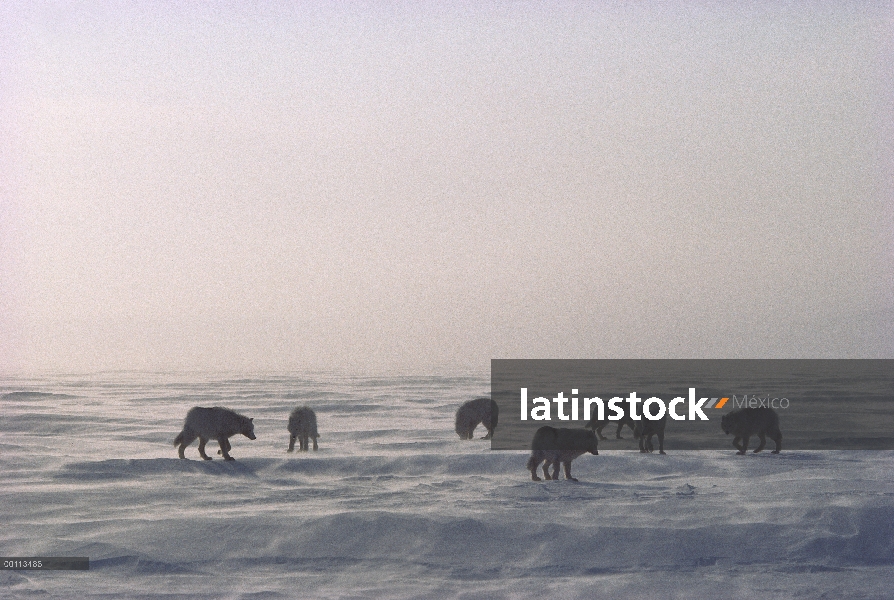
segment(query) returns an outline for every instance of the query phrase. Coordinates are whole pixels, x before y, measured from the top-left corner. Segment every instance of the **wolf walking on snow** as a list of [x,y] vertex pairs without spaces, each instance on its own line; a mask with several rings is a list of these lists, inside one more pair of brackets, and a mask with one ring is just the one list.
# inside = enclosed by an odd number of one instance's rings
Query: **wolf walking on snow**
[[[527,463],[527,468],[531,473],[532,481],[538,481],[542,480],[537,476],[537,468],[542,464],[543,473],[546,480],[557,480],[559,473],[559,464],[562,463],[566,479],[572,481],[579,481],[571,476],[571,461],[587,452],[598,456],[598,439],[594,431],[586,429],[570,429],[562,428],[558,429],[548,426],[543,426],[536,431],[531,447],[532,453]],[[551,476],[548,469],[551,464],[554,470]]]
[[235,460],[228,454],[231,447],[228,438],[238,433],[242,434],[252,440],[256,440],[252,419],[225,408],[219,407],[208,408],[200,407],[194,407],[187,412],[183,429],[174,441],[174,445],[179,445],[178,451],[180,459],[185,459],[184,451],[195,439],[199,439],[198,452],[204,460],[212,460],[205,452],[205,446],[209,439],[216,439],[220,447],[219,453],[223,455],[224,459],[230,461]]
[[317,440],[320,436],[318,435],[316,415],[312,409],[306,406],[302,406],[295,409],[290,415],[288,426],[288,430],[290,433],[290,441],[287,451],[293,453],[296,439],[299,441],[299,450],[304,451],[308,450],[309,439],[313,439],[313,451],[318,450]]
[[758,453],[764,450],[767,435],[774,441],[776,448],[771,452],[776,455],[780,452],[782,444],[782,436],[779,426],[779,417],[773,409],[768,407],[757,407],[753,408],[744,408],[725,414],[721,420],[721,427],[726,434],[734,433],[733,445],[738,449],[737,454],[743,455],[747,452],[750,436],[757,434],[760,441],[758,446],[753,452]]
[[666,454],[663,448],[665,426],[667,421],[667,413],[658,420],[654,421],[645,419],[638,422],[634,429],[634,435],[639,441],[640,453],[651,453],[655,450],[652,441],[652,437],[657,435],[659,446],[659,454]]

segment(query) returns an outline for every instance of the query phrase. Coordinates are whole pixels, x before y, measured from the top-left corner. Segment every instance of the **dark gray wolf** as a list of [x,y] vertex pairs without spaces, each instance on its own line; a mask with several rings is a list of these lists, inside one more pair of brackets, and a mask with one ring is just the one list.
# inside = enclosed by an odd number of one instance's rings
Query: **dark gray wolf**
[[252,419],[236,413],[228,409],[220,407],[207,408],[199,407],[194,407],[187,412],[183,429],[174,441],[174,445],[179,445],[178,452],[181,459],[185,459],[184,450],[198,437],[199,441],[198,451],[204,460],[212,460],[205,453],[205,446],[209,439],[216,439],[220,447],[220,452],[227,461],[234,460],[229,454],[231,447],[228,438],[233,435],[240,433],[252,440],[256,440]]
[[634,432],[634,436],[639,439],[639,447],[641,453],[650,453],[654,451],[654,447],[652,443],[652,437],[657,435],[659,446],[659,454],[666,454],[663,449],[664,434],[667,418],[667,413],[660,420],[649,420],[644,418],[635,425]]
[[[536,473],[538,467],[541,463],[545,480],[558,480],[559,462],[563,464],[566,480],[579,481],[571,476],[571,462],[576,458],[587,452],[598,456],[598,439],[595,432],[585,429],[558,429],[548,426],[543,426],[537,430],[532,441],[532,454],[527,463],[527,469],[531,472],[532,480],[537,481],[541,480]],[[552,463],[554,472],[550,475],[548,468]]]
[[489,398],[479,398],[465,402],[456,412],[455,430],[462,440],[472,439],[475,428],[480,424],[484,425],[488,433],[481,439],[491,439],[498,422],[498,416],[499,410],[497,404]]
[[776,448],[772,453],[780,453],[782,436],[779,427],[779,421],[777,413],[771,408],[765,407],[757,407],[755,408],[744,408],[725,414],[721,420],[721,427],[726,434],[734,433],[733,445],[739,450],[737,454],[744,455],[747,450],[750,436],[757,434],[760,440],[759,446],[753,452],[759,453],[766,445],[766,436],[770,437],[775,443]]
[[[592,430],[598,435],[600,440],[605,440],[607,439],[602,433],[603,428],[607,425],[616,422],[606,419],[599,421],[597,415],[593,415],[590,421],[584,427]],[[623,416],[617,422],[616,439],[624,439],[621,435],[622,430],[624,425],[626,425],[633,431],[635,431],[635,422],[625,411]]]
[[299,441],[299,450],[304,451],[308,450],[309,439],[313,439],[313,449],[315,452],[318,448],[317,440],[320,436],[318,435],[316,415],[312,409],[306,406],[302,406],[297,408],[290,414],[288,426],[290,437],[288,452],[293,452],[296,439]]

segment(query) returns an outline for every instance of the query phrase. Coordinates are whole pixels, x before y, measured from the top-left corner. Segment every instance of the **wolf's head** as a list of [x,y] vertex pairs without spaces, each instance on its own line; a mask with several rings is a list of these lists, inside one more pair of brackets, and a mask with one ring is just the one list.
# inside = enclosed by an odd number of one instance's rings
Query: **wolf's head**
[[257,439],[254,433],[253,422],[253,418],[243,418],[242,426],[240,432],[251,440]]
[[722,417],[721,422],[721,427],[725,434],[730,434],[735,425],[735,418],[733,413],[727,413]]
[[308,420],[293,416],[290,420],[287,429],[292,436],[297,436],[303,432],[308,432],[312,429],[312,425]]
[[596,436],[594,431],[588,431],[588,445],[587,450],[590,454],[594,455],[598,455],[598,437]]

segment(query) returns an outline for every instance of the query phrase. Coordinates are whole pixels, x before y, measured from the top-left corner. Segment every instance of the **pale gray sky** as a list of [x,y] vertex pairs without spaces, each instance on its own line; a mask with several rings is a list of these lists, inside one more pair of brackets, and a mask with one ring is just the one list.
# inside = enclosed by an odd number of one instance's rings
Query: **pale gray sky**
[[659,2],[633,3],[502,2],[422,3],[215,2],[27,3],[0,6],[0,371],[138,369],[290,370],[307,369],[438,371],[488,368],[490,358],[713,357],[894,357],[894,53],[890,2],[752,3]]

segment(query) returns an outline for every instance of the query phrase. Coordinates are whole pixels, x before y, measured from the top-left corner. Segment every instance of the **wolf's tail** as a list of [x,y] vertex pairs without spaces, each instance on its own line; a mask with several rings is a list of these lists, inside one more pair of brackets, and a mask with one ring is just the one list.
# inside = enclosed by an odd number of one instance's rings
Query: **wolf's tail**
[[528,470],[532,470],[536,468],[538,462],[533,454],[532,454],[528,460],[527,463],[526,467]]
[[177,436],[173,442],[173,445],[178,445],[182,443],[184,439],[184,434],[181,430],[181,433]]

